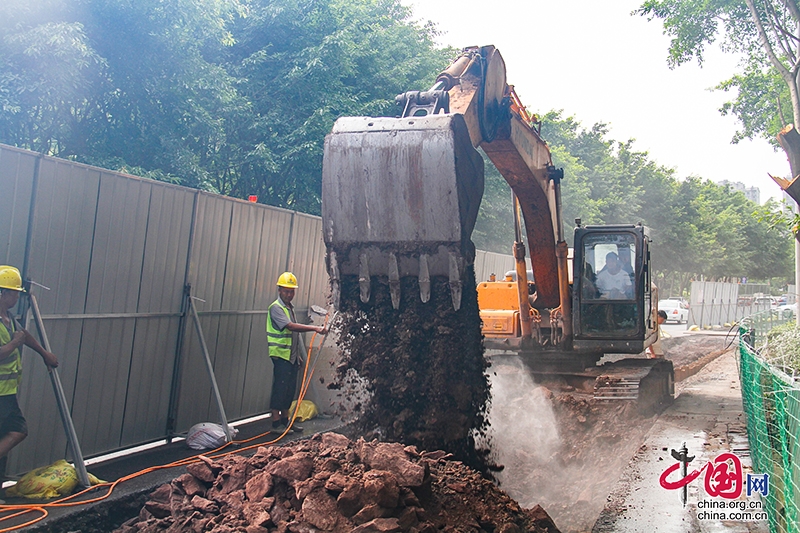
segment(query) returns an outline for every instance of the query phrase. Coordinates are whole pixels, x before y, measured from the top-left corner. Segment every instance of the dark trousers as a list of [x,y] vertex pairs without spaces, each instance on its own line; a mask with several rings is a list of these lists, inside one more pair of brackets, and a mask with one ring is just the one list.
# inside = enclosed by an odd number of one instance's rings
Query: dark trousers
[[290,407],[295,395],[298,371],[299,366],[283,359],[276,357],[271,357],[273,365],[273,380],[270,404],[271,409],[276,410],[280,410],[285,416]]

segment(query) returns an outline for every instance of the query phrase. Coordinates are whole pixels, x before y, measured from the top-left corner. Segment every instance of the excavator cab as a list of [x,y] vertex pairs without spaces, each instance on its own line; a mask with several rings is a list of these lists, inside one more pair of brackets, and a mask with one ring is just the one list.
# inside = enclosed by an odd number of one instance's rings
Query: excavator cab
[[573,350],[584,352],[591,351],[621,353],[640,353],[656,339],[649,262],[649,241],[647,228],[640,225],[620,225],[616,226],[578,226],[575,231],[573,267]]

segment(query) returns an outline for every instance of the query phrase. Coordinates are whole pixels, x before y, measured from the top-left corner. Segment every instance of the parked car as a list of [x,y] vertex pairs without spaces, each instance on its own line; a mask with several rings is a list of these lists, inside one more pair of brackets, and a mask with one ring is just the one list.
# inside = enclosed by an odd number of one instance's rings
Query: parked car
[[658,303],[658,309],[666,311],[667,317],[667,322],[673,321],[679,324],[688,322],[689,310],[688,308],[683,307],[682,302],[679,300],[666,299],[668,300],[660,300]]
[[753,304],[758,308],[763,309],[778,309],[778,303],[777,298],[764,296],[762,297],[758,297],[754,300]]
[[777,308],[778,316],[781,318],[789,319],[797,315],[797,302],[792,304],[787,304],[781,305]]
[[689,303],[685,298],[681,297],[669,297],[665,300],[676,301],[680,302],[681,307],[685,309],[689,309]]

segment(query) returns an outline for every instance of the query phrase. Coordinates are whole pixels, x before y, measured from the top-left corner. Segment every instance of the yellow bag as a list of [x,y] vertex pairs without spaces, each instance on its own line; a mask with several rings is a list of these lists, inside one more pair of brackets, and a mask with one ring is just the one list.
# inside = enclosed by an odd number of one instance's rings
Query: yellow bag
[[[27,473],[14,485],[5,491],[8,496],[15,497],[22,497],[32,499],[51,499],[71,494],[77,486],[79,481],[75,468],[62,459],[50,465],[35,469]],[[89,473],[88,477],[91,485],[105,483]]]
[[[312,401],[308,400],[302,400],[300,407],[297,413],[297,419],[302,422],[303,421],[309,420],[315,417],[319,414],[316,405]],[[293,401],[289,410],[290,413],[294,411],[297,405],[297,401]]]

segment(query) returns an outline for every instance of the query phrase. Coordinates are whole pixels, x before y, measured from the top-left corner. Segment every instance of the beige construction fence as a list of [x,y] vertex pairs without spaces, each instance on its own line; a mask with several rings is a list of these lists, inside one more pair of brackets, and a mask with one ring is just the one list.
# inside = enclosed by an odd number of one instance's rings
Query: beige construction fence
[[[271,364],[267,355],[265,328],[267,308],[277,295],[275,281],[282,271],[293,270],[301,284],[294,302],[301,317],[312,304],[326,307],[328,280],[324,263],[325,249],[318,217],[122,174],[0,145],[0,211],[3,215],[0,263],[18,266],[32,285],[51,344],[60,361],[59,372],[84,457],[90,457],[179,435],[195,423],[220,420],[198,338],[187,312],[188,294],[194,298],[228,420],[238,420],[267,412],[271,387]],[[24,375],[19,397],[29,425],[29,437],[10,457],[9,472],[21,472],[68,456],[67,444],[46,369],[33,351],[24,354]],[[513,268],[512,256],[478,252],[476,274],[478,281]],[[317,375],[333,372],[326,362],[337,355],[332,341],[318,364]],[[311,395],[326,410],[334,400],[332,393],[318,386]],[[23,305],[23,319],[32,322]]]

